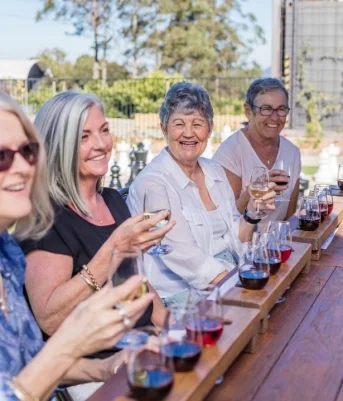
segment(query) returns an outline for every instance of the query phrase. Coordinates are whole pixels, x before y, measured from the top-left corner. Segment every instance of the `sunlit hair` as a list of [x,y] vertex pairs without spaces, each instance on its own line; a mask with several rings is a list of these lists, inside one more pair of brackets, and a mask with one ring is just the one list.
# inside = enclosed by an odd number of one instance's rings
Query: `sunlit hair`
[[17,102],[5,93],[0,91],[0,110],[8,112],[17,117],[23,128],[28,139],[39,142],[40,148],[38,160],[35,171],[30,197],[32,209],[29,215],[18,220],[15,227],[14,236],[21,241],[28,238],[36,240],[42,238],[50,228],[53,223],[53,210],[49,200],[47,184],[46,169],[46,157],[43,144],[36,130]]
[[200,85],[185,81],[176,83],[170,87],[160,108],[159,113],[160,120],[164,130],[166,130],[170,116],[176,111],[182,111],[188,114],[198,111],[208,122],[211,132],[213,125],[213,117],[214,115],[213,110],[209,96],[206,90]]
[[[45,143],[47,153],[48,165],[48,181],[50,197],[59,205],[64,206],[70,202],[82,213],[87,216],[91,217],[80,192],[79,173],[80,148],[83,129],[91,107],[96,105],[104,114],[104,109],[102,104],[98,97],[92,94],[77,93],[70,91],[66,91],[55,96],[44,104],[38,113],[34,122],[39,132]],[[97,183],[97,190],[101,191],[101,177]]]
[[285,94],[287,101],[288,106],[289,95],[287,90],[283,84],[279,79],[273,78],[260,78],[253,81],[249,87],[246,94],[246,102],[249,106],[253,106],[257,95],[261,94],[262,95],[268,92],[280,90]]

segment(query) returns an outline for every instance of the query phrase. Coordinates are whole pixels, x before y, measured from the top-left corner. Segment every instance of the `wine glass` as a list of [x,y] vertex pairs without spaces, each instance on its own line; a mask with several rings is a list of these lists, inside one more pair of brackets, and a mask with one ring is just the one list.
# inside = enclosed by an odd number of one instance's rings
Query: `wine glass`
[[[170,212],[171,209],[169,200],[167,190],[165,186],[155,184],[157,185],[151,185],[145,190],[144,203],[144,219],[148,219],[157,214],[163,210],[167,210]],[[146,252],[150,255],[166,255],[172,252],[173,248],[169,245],[163,245],[160,243],[150,249]],[[155,229],[162,228],[168,224],[170,217],[170,213],[165,219],[160,221],[155,227]]]
[[[173,361],[171,357],[162,352],[163,347],[168,343],[168,338],[166,332],[161,328],[156,336],[156,327],[148,327],[130,332],[130,341],[131,345],[128,350],[128,362],[127,366],[128,380],[129,388],[134,399],[141,401],[159,401],[166,397],[173,385],[174,377]],[[148,338],[153,340],[148,343],[140,344],[140,333],[144,333]]]
[[[116,250],[112,252],[108,276],[108,281],[109,285],[115,287],[125,283],[128,278],[137,274],[143,275],[143,264],[142,253],[138,247],[133,245],[124,251],[120,251]],[[148,292],[147,279],[145,278],[140,286],[125,299],[120,301],[116,306],[119,310],[125,308],[125,305],[140,297]],[[127,348],[130,344],[130,337],[126,332],[123,337],[117,342],[116,347],[120,349]],[[129,324],[127,324],[126,331],[130,330]],[[146,341],[143,337],[142,342]],[[125,324],[125,318],[124,320],[124,326]]]
[[318,191],[314,193],[317,196],[319,205],[319,209],[321,217],[321,222],[325,221],[324,220],[328,215],[328,202],[326,194],[326,192],[322,191]]
[[281,257],[281,263],[283,263],[287,262],[287,261],[291,255],[292,249],[292,232],[289,221],[278,221],[277,223],[276,221],[277,229],[275,232],[276,238],[279,246]]
[[343,164],[340,164],[338,169],[337,182],[338,186],[341,191],[343,191]]
[[269,265],[268,260],[268,255],[265,244],[258,242],[252,248],[248,244],[244,244],[244,250],[240,258],[238,267],[239,273],[239,277],[242,285],[245,289],[252,290],[259,290],[263,288],[267,283],[269,279],[270,273]]
[[215,345],[221,336],[223,331],[224,318],[222,300],[220,294],[220,290],[218,286],[209,283],[208,288],[199,290],[200,289],[191,289],[197,293],[199,300],[197,303],[200,315],[200,321],[202,333],[203,347],[209,347]]
[[333,210],[333,206],[334,204],[332,192],[329,184],[316,184],[314,189],[316,193],[317,192],[325,192],[326,194],[328,206],[328,215],[330,215]]
[[174,307],[168,308],[169,313],[167,325],[168,339],[168,343],[160,350],[166,356],[174,358],[173,359],[175,371],[180,372],[184,372],[192,370],[200,358],[202,350],[202,346],[203,342],[199,310],[196,306],[188,305],[183,308]]
[[[274,167],[275,169],[284,171],[285,173],[284,175],[290,178],[290,173],[291,169],[289,164],[284,161],[283,159],[280,159],[275,162]],[[275,200],[280,201],[289,202],[289,200],[284,198],[283,195],[283,191],[280,191],[278,195],[276,197],[275,195]],[[287,184],[283,181],[277,181],[279,182],[274,182],[278,185],[285,185]]]
[[300,230],[308,231],[312,231],[316,230],[319,226],[321,217],[320,214],[319,203],[317,197],[310,196],[306,197],[302,197],[300,204],[300,208],[298,217]]
[[[269,192],[268,183],[269,185],[269,176],[267,168],[263,167],[253,167],[251,174],[249,188],[249,192],[252,198],[256,200],[261,198]],[[254,212],[249,211],[249,217],[256,219],[260,219],[264,218],[268,215],[259,209],[259,202],[256,205],[256,211]]]
[[266,236],[265,245],[267,249],[269,266],[270,268],[270,276],[272,276],[276,274],[279,270],[281,266],[281,256],[279,246],[276,237],[275,232],[271,232],[264,234]]

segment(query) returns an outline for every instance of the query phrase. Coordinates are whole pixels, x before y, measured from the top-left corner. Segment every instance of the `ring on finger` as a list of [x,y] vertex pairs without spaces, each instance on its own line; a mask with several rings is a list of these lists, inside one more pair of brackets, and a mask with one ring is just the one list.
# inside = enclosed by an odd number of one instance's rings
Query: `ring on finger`
[[130,328],[131,326],[131,322],[127,315],[126,310],[119,304],[117,304],[116,307],[122,319],[123,324],[126,329]]

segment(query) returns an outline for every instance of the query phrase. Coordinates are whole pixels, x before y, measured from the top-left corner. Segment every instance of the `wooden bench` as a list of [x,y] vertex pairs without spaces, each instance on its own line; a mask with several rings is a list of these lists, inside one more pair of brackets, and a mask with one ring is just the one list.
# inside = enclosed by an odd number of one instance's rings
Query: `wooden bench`
[[[204,399],[214,385],[217,378],[222,375],[246,347],[250,350],[255,342],[255,338],[259,330],[259,311],[256,309],[252,309],[236,306],[224,306],[224,317],[233,323],[225,325],[222,336],[214,347],[204,348],[200,359],[192,372],[175,373],[174,384],[172,389],[168,396],[163,399],[166,401],[198,401]],[[122,369],[108,381],[89,398],[88,401],[113,401],[117,397],[129,394],[127,379],[126,369]]]
[[260,333],[265,333],[267,328],[269,311],[274,307],[276,302],[279,298],[285,292],[301,271],[308,273],[310,268],[311,260],[311,245],[293,242],[293,247],[294,251],[289,259],[286,263],[282,264],[280,269],[276,275],[270,277],[266,286],[261,290],[248,290],[241,287],[233,287],[222,297],[223,303],[229,305],[242,306],[250,308],[257,308],[260,312],[260,318],[261,324],[260,329]]

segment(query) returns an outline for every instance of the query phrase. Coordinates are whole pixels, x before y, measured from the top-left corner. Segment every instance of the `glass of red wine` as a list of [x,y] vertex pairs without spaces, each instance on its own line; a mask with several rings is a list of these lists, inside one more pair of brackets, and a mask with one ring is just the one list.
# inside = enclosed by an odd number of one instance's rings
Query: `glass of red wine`
[[343,164],[340,164],[338,170],[337,180],[337,184],[340,190],[343,191]]
[[327,199],[326,192],[322,191],[317,191],[316,193],[315,191],[315,196],[317,196],[319,204],[319,208],[321,217],[321,222],[323,222],[328,215],[328,203]]
[[205,347],[210,347],[215,345],[221,336],[223,331],[223,327],[224,321],[222,300],[220,294],[220,288],[215,285],[209,284],[206,289],[199,290],[195,290],[199,296],[200,300],[198,301],[197,306],[199,308],[201,329],[202,331],[202,345]]
[[[158,401],[164,399],[168,394],[173,386],[174,376],[173,359],[161,351],[168,342],[167,334],[162,328],[157,331],[156,327],[145,327],[141,329],[130,332],[130,342],[131,346],[128,349],[128,362],[127,366],[128,382],[132,397],[139,401]],[[149,342],[141,343],[141,335],[142,333],[150,339]],[[135,340],[135,335],[138,338]]]
[[300,208],[298,217],[299,225],[299,230],[310,231],[315,231],[319,226],[321,218],[319,206],[318,198],[314,196],[310,196],[306,197],[302,197],[300,204]]
[[202,337],[202,332],[199,311],[197,306],[188,305],[183,308],[173,307],[169,308],[169,316],[167,326],[168,342],[162,346],[161,352],[168,357],[173,359],[175,371],[182,372],[191,371],[199,360],[201,355],[203,342]]
[[290,224],[290,222],[286,221],[280,221],[278,222],[277,223],[277,227],[276,236],[279,246],[281,257],[281,263],[286,263],[289,258],[290,258],[292,250],[292,232]]
[[316,184],[314,189],[316,193],[320,192],[324,192],[326,194],[328,206],[328,215],[330,215],[333,210],[334,203],[333,198],[332,192],[329,184]]
[[276,236],[275,232],[268,232],[270,233],[262,234],[266,237],[265,238],[264,242],[267,249],[268,256],[268,260],[270,271],[270,276],[272,276],[276,274],[279,270],[281,266],[281,255],[278,242],[276,238]]
[[249,290],[261,290],[267,283],[269,279],[270,273],[267,248],[263,241],[258,241],[254,246],[250,247],[249,244],[244,244],[244,249],[240,258],[238,268],[239,272],[239,276],[241,283],[242,287]]
[[[278,170],[282,170],[284,173],[283,175],[286,177],[290,178],[290,165],[283,160],[284,159],[280,159],[276,161],[274,165],[274,169]],[[283,196],[283,191],[280,191],[278,195],[275,196],[275,200],[283,202],[289,202],[289,199],[285,199]],[[289,185],[285,181],[281,180],[283,181],[275,181],[275,183],[279,186]]]

